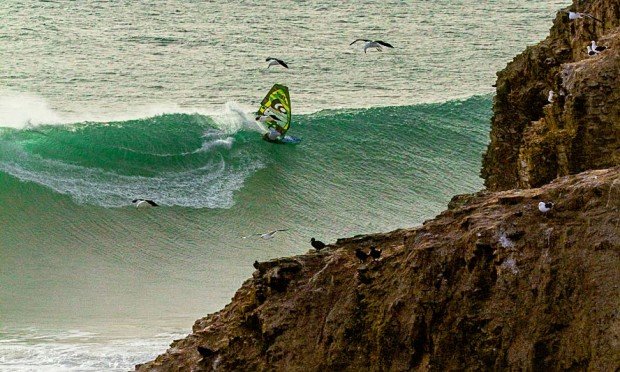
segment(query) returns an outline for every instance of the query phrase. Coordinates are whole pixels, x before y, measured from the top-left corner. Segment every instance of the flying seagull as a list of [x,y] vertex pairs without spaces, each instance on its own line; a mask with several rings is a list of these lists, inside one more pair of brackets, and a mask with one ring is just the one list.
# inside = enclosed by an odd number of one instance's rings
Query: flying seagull
[[131,202],[138,208],[156,207],[159,205],[158,204],[151,200],[141,199],[135,199]]
[[593,40],[592,42],[591,40],[591,47],[594,52],[599,53],[607,49],[607,47],[603,46],[599,46],[595,43],[597,42]]
[[270,62],[268,66],[268,68],[272,66],[280,65],[281,66],[288,69],[289,68],[287,64],[283,61],[279,59],[271,57],[269,57],[265,59],[267,60],[265,61]]
[[351,43],[349,44],[352,45],[356,43],[356,42],[361,41],[365,42],[364,47],[363,47],[365,54],[369,48],[374,48],[379,51],[382,51],[383,47],[394,48],[392,45],[386,42],[378,40],[373,41],[366,39],[357,39]]
[[[264,233],[260,233],[252,234],[252,236],[258,236],[263,239],[267,240],[272,239],[277,232],[282,231],[286,231],[289,229],[279,229]],[[244,236],[243,239],[249,238],[248,237],[248,236]]]
[[574,12],[570,11],[566,11],[566,14],[567,12],[569,16],[569,20],[573,20],[583,18],[585,17],[590,18],[601,23],[603,23],[603,21],[594,17],[591,15],[586,13]]

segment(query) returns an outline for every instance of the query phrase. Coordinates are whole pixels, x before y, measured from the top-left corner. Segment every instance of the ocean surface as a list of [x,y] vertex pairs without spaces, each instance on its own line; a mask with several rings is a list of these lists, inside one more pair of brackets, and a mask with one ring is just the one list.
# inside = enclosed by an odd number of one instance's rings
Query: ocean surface
[[[172,340],[190,333],[193,321],[223,307],[253,270],[252,261],[308,253],[311,236],[330,243],[341,237],[415,226],[441,212],[452,195],[481,190],[480,161],[488,140],[495,76],[518,52],[544,38],[556,13],[570,1],[315,1],[271,2],[2,0],[0,8],[0,371],[126,371],[164,351]],[[262,128],[252,119],[259,102],[275,82],[289,86],[294,117],[289,134],[303,138],[298,145],[274,145],[261,140]],[[396,48],[364,53],[361,44],[348,45],[357,38],[382,39]],[[154,199],[161,207],[141,210],[130,205],[133,198]],[[266,56],[284,59],[291,69],[267,67]],[[287,228],[269,241],[251,234]]]

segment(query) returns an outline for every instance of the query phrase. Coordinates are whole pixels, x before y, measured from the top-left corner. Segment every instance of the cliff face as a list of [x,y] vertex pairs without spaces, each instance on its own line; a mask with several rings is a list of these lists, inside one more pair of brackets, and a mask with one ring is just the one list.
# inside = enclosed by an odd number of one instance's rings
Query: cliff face
[[[559,176],[578,173],[587,169],[600,169],[620,164],[620,73],[620,1],[596,0],[587,2],[577,1],[569,9],[590,14],[603,22],[598,22],[590,18],[570,20],[565,12],[558,13],[548,38],[535,46],[529,47],[512,61],[498,76],[490,143],[483,160],[482,176],[489,190],[504,190],[514,188],[538,187]],[[588,56],[586,48],[592,40],[609,48],[595,57]],[[550,89],[556,93],[552,103],[547,101]]]
[[[453,198],[448,210],[419,228],[340,240],[323,252],[260,263],[252,278],[244,283],[229,305],[219,312],[198,320],[187,338],[173,342],[169,350],[154,361],[138,366],[137,370],[285,370],[290,371],[359,370],[403,370],[510,369],[517,370],[574,369],[613,370],[620,365],[618,303],[620,296],[620,166],[612,169],[591,171],[557,180],[543,188],[492,193],[482,192]],[[372,244],[383,250],[381,260],[361,263],[353,253],[356,248],[367,250]],[[556,201],[554,209],[547,214],[540,213],[536,204],[543,201]]]

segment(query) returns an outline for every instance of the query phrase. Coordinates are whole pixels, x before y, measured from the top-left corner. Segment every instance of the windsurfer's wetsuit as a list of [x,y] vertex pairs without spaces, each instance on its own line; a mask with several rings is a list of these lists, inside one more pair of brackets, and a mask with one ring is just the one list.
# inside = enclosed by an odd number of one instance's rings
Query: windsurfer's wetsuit
[[269,128],[269,130],[268,132],[264,134],[263,139],[270,142],[278,142],[279,138],[281,135],[279,131],[278,131],[274,128]]

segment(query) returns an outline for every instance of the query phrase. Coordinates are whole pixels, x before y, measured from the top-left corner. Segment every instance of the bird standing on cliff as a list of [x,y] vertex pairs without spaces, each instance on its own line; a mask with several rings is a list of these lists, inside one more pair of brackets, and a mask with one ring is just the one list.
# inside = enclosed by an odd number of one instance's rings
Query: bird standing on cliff
[[554,203],[541,201],[540,203],[539,201],[538,207],[539,211],[543,213],[547,213],[551,211],[554,205]]
[[589,56],[594,56],[599,54],[604,50],[608,48],[604,47],[597,46],[599,49],[599,51],[595,50],[593,46],[588,45],[587,48],[587,52]]
[[382,251],[383,250],[378,250],[375,246],[371,246],[370,249],[369,254],[375,261],[379,259],[381,255]]
[[553,99],[555,94],[553,90],[550,90],[548,94],[548,102],[551,103],[553,102]]
[[588,45],[587,48],[587,52],[589,56],[595,56],[597,53],[592,49],[590,45]]
[[369,48],[373,48],[379,51],[382,51],[383,47],[391,48],[395,48],[392,45],[386,42],[379,40],[372,41],[367,39],[357,39],[351,43],[349,44],[352,45],[356,43],[356,42],[361,41],[365,42],[364,47],[363,47],[365,54]]
[[576,12],[570,11],[566,11],[569,17],[569,20],[574,20],[583,18],[587,18],[585,17],[592,19],[601,23],[603,23],[603,21],[592,16],[592,15],[585,13]]
[[311,243],[312,247],[318,251],[326,247],[326,246],[327,245],[320,241],[315,239],[316,238],[311,238]]
[[369,255],[359,248],[358,247],[355,251],[355,256],[359,259],[361,263],[364,263],[365,261],[369,256]]
[[592,40],[591,43],[591,48],[594,52],[599,53],[607,49],[607,47],[603,46],[601,46],[597,45],[596,41]]

